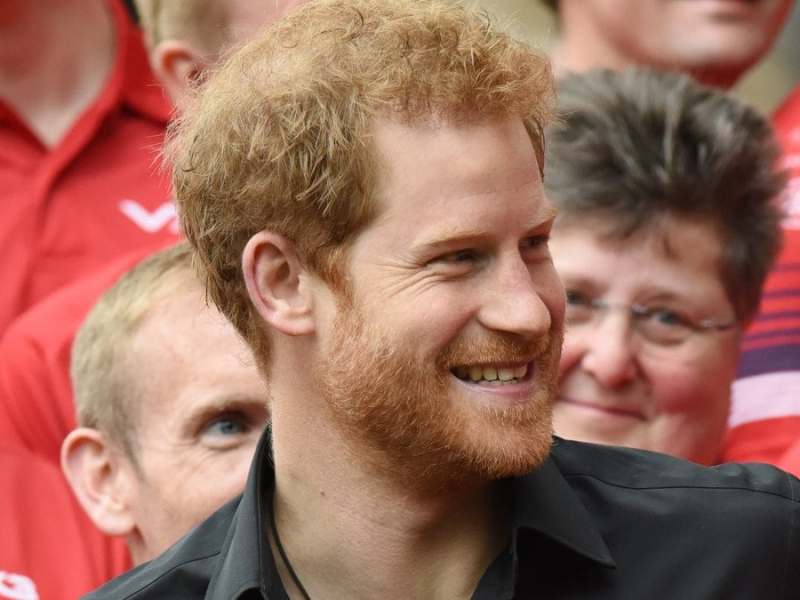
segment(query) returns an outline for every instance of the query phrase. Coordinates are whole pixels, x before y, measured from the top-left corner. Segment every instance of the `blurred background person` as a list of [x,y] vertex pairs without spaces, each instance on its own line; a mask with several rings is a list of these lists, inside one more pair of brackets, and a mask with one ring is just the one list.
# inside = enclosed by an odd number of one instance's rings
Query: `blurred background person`
[[64,441],[62,455],[63,470],[81,505],[102,532],[125,538],[135,565],[154,557],[243,489],[253,451],[267,421],[267,390],[248,347],[225,318],[205,301],[205,293],[191,265],[191,250],[183,243],[144,259],[102,296],[80,329],[74,344],[72,371],[79,425]]
[[[153,251],[149,247],[131,252],[58,292],[21,316],[0,340],[0,437],[6,444],[23,448],[46,457],[58,464],[62,440],[75,425],[75,413],[69,374],[70,350],[75,332],[98,297],[135,263]],[[203,71],[221,58],[227,47],[242,42],[305,0],[184,0],[180,1],[136,0],[149,50],[149,58],[173,101],[179,108],[185,93]]]
[[742,332],[758,310],[761,286],[777,252],[779,213],[773,203],[785,180],[774,168],[779,151],[768,122],[757,111],[725,94],[700,85],[683,75],[640,70],[600,70],[565,77],[559,85],[559,122],[549,130],[545,184],[548,195],[560,211],[551,239],[552,256],[567,293],[566,333],[554,419],[556,433],[568,438],[661,451],[709,465],[719,460],[729,410],[731,385],[736,373]]
[[553,54],[557,73],[580,72],[596,68],[622,69],[627,67],[640,66],[685,72],[704,83],[728,89],[770,49],[790,11],[795,0],[676,1],[672,0],[542,0],[556,11],[559,36]]
[[4,277],[4,292],[0,301],[0,335],[21,312],[74,279],[137,247],[160,247],[177,239],[177,224],[167,176],[153,167],[171,107],[150,70],[139,30],[132,23],[120,0],[6,0],[0,4],[0,248],[0,270]]

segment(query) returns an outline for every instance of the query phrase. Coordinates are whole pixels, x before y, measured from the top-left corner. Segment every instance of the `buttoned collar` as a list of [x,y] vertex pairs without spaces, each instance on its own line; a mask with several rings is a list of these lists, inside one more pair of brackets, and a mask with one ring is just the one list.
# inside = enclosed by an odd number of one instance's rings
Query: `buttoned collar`
[[[222,548],[220,559],[207,591],[206,600],[237,600],[247,593],[260,592],[262,598],[269,600],[283,600],[287,598],[280,580],[266,537],[269,525],[268,512],[274,485],[274,470],[272,461],[269,432],[265,431],[256,450],[245,490]],[[511,597],[515,583],[519,534],[523,530],[535,531],[575,553],[603,567],[614,568],[615,563],[606,544],[587,511],[560,472],[552,459],[548,458],[536,471],[509,481],[513,502],[512,526],[510,550],[512,555],[508,567],[503,569],[501,596]]]

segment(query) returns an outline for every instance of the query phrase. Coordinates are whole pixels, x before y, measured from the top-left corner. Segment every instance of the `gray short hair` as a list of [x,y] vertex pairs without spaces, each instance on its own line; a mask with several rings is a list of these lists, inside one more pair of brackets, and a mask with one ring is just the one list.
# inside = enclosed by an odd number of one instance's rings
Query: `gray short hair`
[[563,221],[597,217],[608,227],[608,236],[621,239],[652,226],[666,216],[708,223],[716,230],[722,245],[720,276],[740,322],[750,321],[758,308],[763,283],[780,247],[780,213],[774,202],[785,184],[785,175],[775,169],[779,150],[768,121],[753,108],[720,91],[698,84],[685,75],[636,69],[619,72],[600,70],[565,77],[559,84],[559,120],[548,130],[545,184],[549,197],[557,204]]

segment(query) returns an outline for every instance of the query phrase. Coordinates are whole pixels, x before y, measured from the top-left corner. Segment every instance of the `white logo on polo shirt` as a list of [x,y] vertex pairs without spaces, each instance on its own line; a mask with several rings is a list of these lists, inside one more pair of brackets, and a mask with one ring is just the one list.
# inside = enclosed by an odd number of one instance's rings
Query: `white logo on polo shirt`
[[126,199],[120,202],[119,207],[122,213],[126,216],[144,231],[150,233],[156,233],[168,227],[171,232],[177,234],[178,232],[178,222],[177,215],[174,203],[170,201],[163,204],[151,212],[137,201],[129,199]]
[[34,582],[28,577],[3,571],[0,571],[0,598],[5,598],[13,600],[39,600],[39,596],[36,589]]

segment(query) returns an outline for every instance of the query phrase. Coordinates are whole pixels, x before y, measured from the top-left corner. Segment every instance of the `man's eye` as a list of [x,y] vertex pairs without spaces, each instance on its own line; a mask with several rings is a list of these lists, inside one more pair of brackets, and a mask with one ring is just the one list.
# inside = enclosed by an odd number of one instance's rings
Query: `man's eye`
[[462,263],[469,263],[475,261],[477,258],[477,253],[473,250],[468,249],[464,250],[461,250],[444,255],[437,260],[447,263],[457,264]]
[[240,435],[250,430],[250,426],[243,417],[225,416],[216,419],[210,422],[205,428],[205,432],[211,435],[220,436],[229,436]]
[[567,304],[571,306],[582,307],[591,307],[591,299],[586,295],[581,292],[573,290],[566,290],[566,300]]
[[465,271],[465,272],[481,259],[479,252],[474,249],[463,249],[438,256],[429,262],[428,265],[435,266],[448,270],[453,270],[458,272]]

